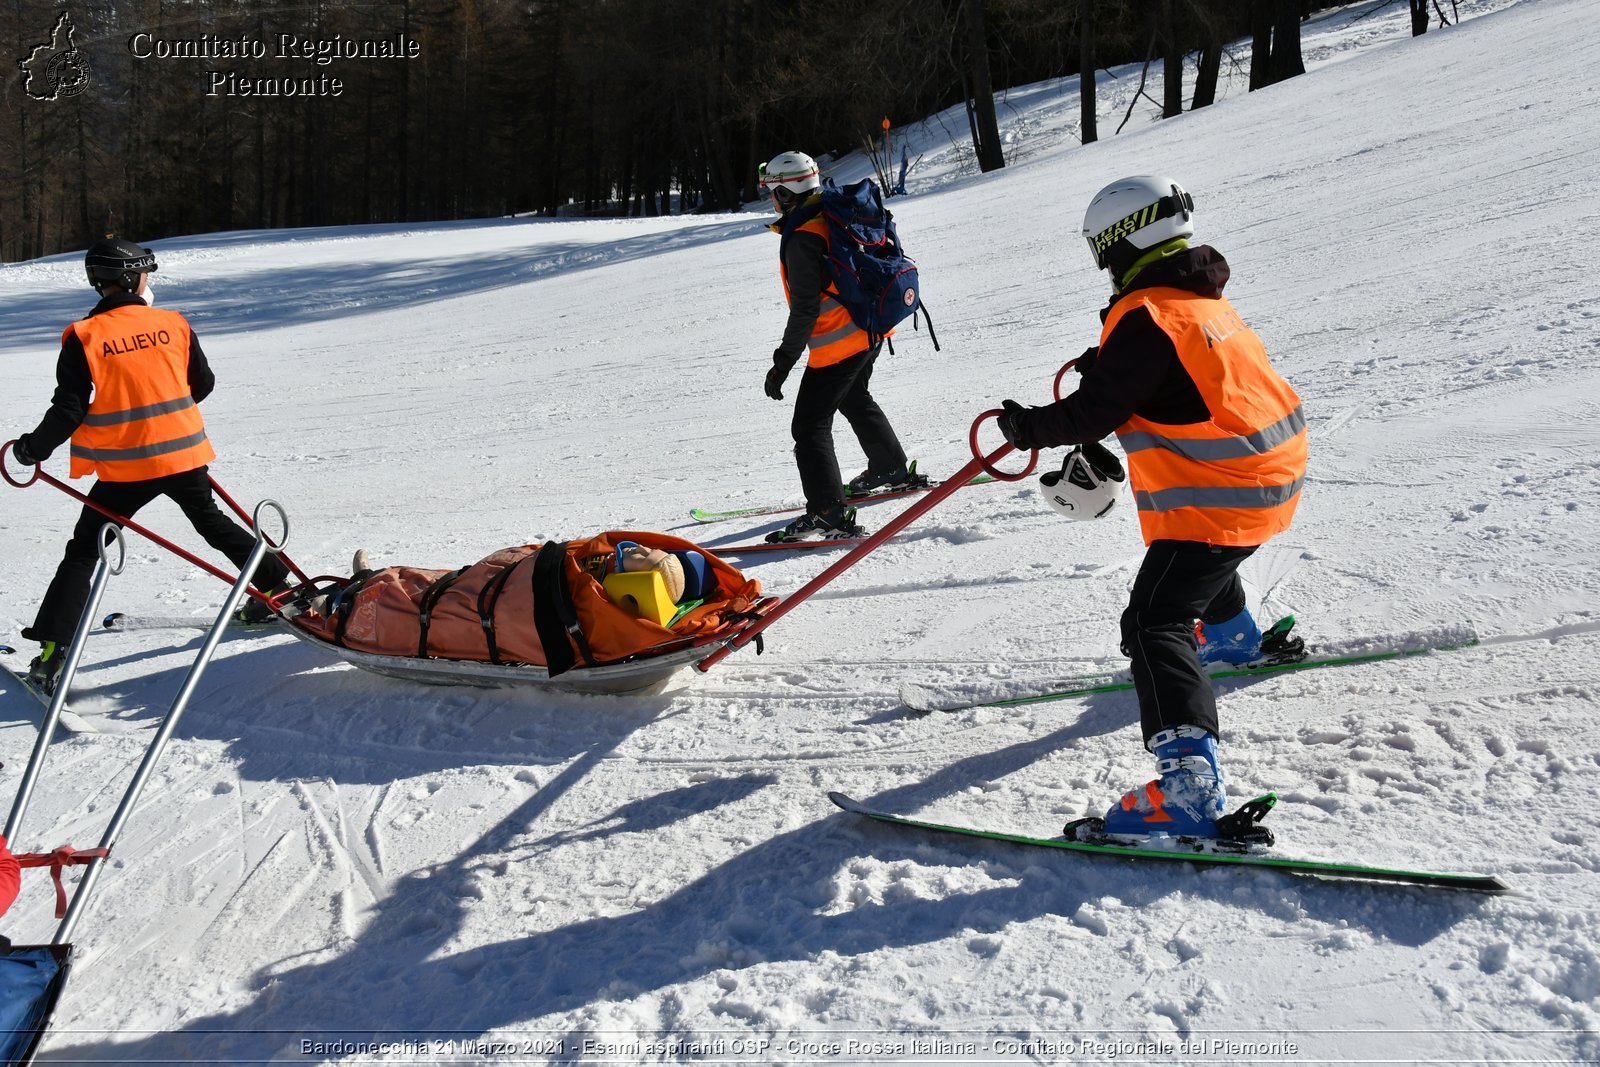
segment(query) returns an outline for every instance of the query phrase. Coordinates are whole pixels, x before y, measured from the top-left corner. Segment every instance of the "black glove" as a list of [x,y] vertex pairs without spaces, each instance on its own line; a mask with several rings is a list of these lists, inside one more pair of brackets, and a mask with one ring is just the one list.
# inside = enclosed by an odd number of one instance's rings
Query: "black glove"
[[782,386],[793,367],[798,360],[797,356],[786,356],[780,348],[773,353],[773,367],[766,373],[764,391],[769,398],[776,400],[783,400]]
[[48,458],[48,453],[44,455],[38,455],[34,452],[28,434],[23,434],[16,439],[10,453],[17,463],[26,466],[34,466]]
[[1098,358],[1099,350],[1098,346],[1093,346],[1085,349],[1076,362],[1074,368],[1080,376],[1088,373]]
[[1021,450],[1028,450],[1035,447],[1022,427],[1022,422],[1029,410],[1011,399],[1002,401],[1003,412],[998,418],[998,425],[1007,442]]

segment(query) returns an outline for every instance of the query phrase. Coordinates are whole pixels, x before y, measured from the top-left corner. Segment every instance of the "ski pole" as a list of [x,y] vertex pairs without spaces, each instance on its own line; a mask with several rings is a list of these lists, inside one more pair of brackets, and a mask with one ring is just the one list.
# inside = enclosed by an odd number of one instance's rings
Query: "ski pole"
[[[14,842],[23,816],[43,767],[46,752],[65,707],[68,693],[110,575],[121,574],[126,560],[125,543],[119,528],[108,522],[100,532],[99,555],[89,595],[72,640],[65,650],[66,658],[58,675],[51,701],[40,727],[37,739],[4,830],[5,840]],[[108,551],[113,542],[118,550],[116,564],[112,563]]]
[[979,415],[972,425],[969,435],[969,443],[974,459],[923,497],[794,593],[784,598],[769,612],[747,628],[740,631],[726,644],[696,664],[697,670],[704,672],[747,644],[761,632],[913,522],[966,484],[982,471],[1001,481],[1018,481],[1032,473],[1038,461],[1038,450],[1031,450],[1028,465],[1018,473],[1007,473],[992,465],[1015,449],[1008,443],[985,456],[977,442],[977,429],[988,418],[1003,415],[1002,409],[992,409]]
[[[268,552],[278,553],[288,540],[288,520],[285,510],[275,501],[265,500],[258,505],[252,521],[256,542],[214,623],[170,709],[147,749],[138,769],[104,834],[99,847],[109,854],[172,736],[233,616],[247,592],[255,570]],[[87,865],[66,915],[57,931],[53,944],[66,943],[82,914],[105,857],[97,857]],[[273,543],[262,529],[260,522],[261,510],[270,506],[283,521],[283,533],[279,542]]]
[[[15,443],[14,439],[0,446],[0,477],[16,488],[26,488],[41,480],[106,517],[116,524],[133,531],[228,584],[234,584],[234,576],[128,518],[112,511],[43,471],[41,465],[35,465],[32,477],[25,481],[16,480],[6,466],[5,461]],[[271,606],[271,599],[264,593],[252,589],[249,594]]]

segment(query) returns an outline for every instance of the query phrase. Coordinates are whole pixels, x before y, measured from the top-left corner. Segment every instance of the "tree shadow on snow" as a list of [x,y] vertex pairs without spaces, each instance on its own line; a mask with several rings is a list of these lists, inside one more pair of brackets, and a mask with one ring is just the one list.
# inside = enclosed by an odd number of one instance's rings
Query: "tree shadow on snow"
[[[565,224],[560,220],[492,220],[476,229],[525,229],[529,235],[527,246],[464,248],[458,255],[417,258],[418,241],[408,244],[404,255],[366,262],[354,260],[364,242],[354,240],[352,259],[251,269],[247,263],[223,272],[201,266],[190,273],[181,262],[155,277],[160,305],[180,311],[190,320],[204,345],[207,334],[244,332],[298,325],[323,325],[336,318],[390,308],[412,306],[521,284],[547,277],[631,261],[762,233],[767,219],[743,215],[650,233],[640,233],[609,242],[549,240]],[[50,350],[59,345],[61,328],[92,310],[95,296],[86,285],[30,291],[0,305],[0,337]],[[327,232],[306,231],[307,256],[321,256],[330,245]],[[294,238],[242,235],[256,243],[292,244]],[[179,242],[159,242],[158,255]]]
[[[257,643],[212,660],[179,726],[178,737],[224,740],[242,778],[264,781],[331,780],[345,785],[386,784],[401,778],[467,766],[557,766],[600,745],[608,750],[637,729],[670,711],[674,697],[652,692],[606,695],[536,687],[499,689],[423,685],[359,670],[296,640],[264,640],[260,634],[240,634],[223,642]],[[112,719],[154,730],[169,711],[204,637],[198,633],[191,642],[140,656],[166,662],[139,679],[94,686],[92,672],[86,670],[80,700],[106,695],[134,708]]]
[[[939,941],[955,932],[996,933],[1043,915],[1073,916],[1083,904],[1111,895],[1136,910],[1176,891],[1242,907],[1294,909],[1407,945],[1428,941],[1477,910],[1467,894],[1428,894],[1385,887],[1321,884],[1276,874],[1182,868],[1153,872],[1133,861],[1098,861],[983,841],[946,841],[835,812],[763,841],[637,912],[587,919],[466,949],[451,947],[483,895],[483,879],[556,858],[539,854],[562,843],[645,832],[728,805],[771,785],[771,775],[757,774],[666,792],[618,807],[587,830],[526,840],[553,803],[597,767],[650,712],[592,717],[569,734],[591,747],[450,862],[405,876],[374,907],[371,922],[337,958],[262,973],[251,1003],[192,1019],[179,1029],[129,1042],[50,1042],[40,1061],[107,1058],[125,1062],[179,1058],[219,1062],[290,1055],[305,1041],[475,1038],[519,1029],[532,1020],[658,991],[717,972],[782,961],[813,961],[826,952],[852,956]],[[862,798],[869,805],[908,811],[1041,762],[1083,734],[1080,722],[1046,735],[959,760],[921,781]],[[913,893],[887,894],[858,868],[865,861],[874,870],[902,863],[969,866],[974,888],[927,899]],[[820,790],[802,783],[793,803],[818,814],[832,811]],[[316,756],[288,754],[275,772],[312,774]],[[331,743],[320,737],[304,749]]]
[[[851,814],[836,813],[768,839],[636,913],[590,919],[457,952],[448,948],[482,893],[483,872],[507,856],[510,872],[531,861],[525,836],[558,797],[597,766],[627,731],[619,729],[569,766],[449,863],[401,878],[349,950],[336,958],[258,977],[261,992],[244,1008],[195,1018],[180,1029],[134,1041],[52,1045],[41,1060],[108,1056],[125,1062],[180,1057],[217,1061],[266,1058],[309,1040],[388,1040],[436,1027],[435,1037],[471,1038],[520,1026],[532,1018],[579,1009],[599,999],[638,995],[730,968],[768,961],[809,960],[826,951],[854,955],[942,939],[953,930],[992,932],[1043,913],[1073,913],[1085,898],[1065,879],[1041,893],[1026,880],[935,900],[853,903],[836,901],[840,861],[864,851],[883,864],[926,856],[926,843],[908,834],[889,838]],[[605,818],[624,820],[608,834],[647,830],[739,799],[767,786],[770,775],[752,774],[704,791],[675,790],[618,809]],[[940,776],[952,790],[967,786],[977,774],[997,775],[1030,763],[1063,739],[1054,735],[954,765]],[[819,812],[832,811],[820,793],[807,792],[795,802]],[[532,844],[535,849],[556,842],[548,836]],[[876,798],[890,804],[903,790]]]

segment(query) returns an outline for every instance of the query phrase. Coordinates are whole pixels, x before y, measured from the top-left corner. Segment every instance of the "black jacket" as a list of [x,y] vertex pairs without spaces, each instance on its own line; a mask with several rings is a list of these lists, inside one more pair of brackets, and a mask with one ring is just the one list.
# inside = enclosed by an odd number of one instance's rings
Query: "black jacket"
[[[1184,367],[1170,338],[1158,326],[1142,306],[1126,313],[1100,347],[1099,353],[1076,391],[1054,404],[1027,409],[1019,424],[1026,441],[1035,447],[1064,446],[1102,440],[1135,415],[1159,423],[1181,425],[1207,421],[1211,416],[1202,396]],[[1119,299],[1141,288],[1175,287],[1209,297],[1220,296],[1230,274],[1224,257],[1210,246],[1199,246],[1147,267],[1101,311],[1102,322]]]
[[[42,461],[68,440],[84,419],[93,394],[93,383],[86,354],[76,332],[68,332],[59,354],[56,373],[57,385],[49,408],[38,426],[28,437],[28,451]],[[188,383],[192,397],[198,403],[211,393],[215,384],[214,375],[196,336],[191,329],[188,366]],[[142,298],[118,289],[98,302],[89,317],[120,307],[145,304]]]

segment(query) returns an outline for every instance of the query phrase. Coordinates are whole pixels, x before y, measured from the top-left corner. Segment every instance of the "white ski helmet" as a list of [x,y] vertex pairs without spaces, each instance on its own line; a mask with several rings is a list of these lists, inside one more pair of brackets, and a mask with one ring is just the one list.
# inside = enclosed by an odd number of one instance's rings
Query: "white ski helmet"
[[1108,185],[1095,195],[1085,214],[1082,230],[1099,269],[1126,270],[1143,252],[1176,238],[1187,238],[1194,234],[1192,197],[1175,182],[1160,176],[1141,175],[1121,179]]
[[1076,521],[1098,519],[1110,513],[1120,498],[1126,475],[1122,465],[1115,455],[1099,443],[1090,443],[1072,448],[1064,457],[1061,470],[1044,474],[1039,480],[1042,495],[1052,508],[1066,518]]
[[807,154],[796,151],[781,152],[767,163],[757,168],[761,189],[770,196],[779,210],[784,210],[796,200],[820,187],[820,169],[816,161]]

